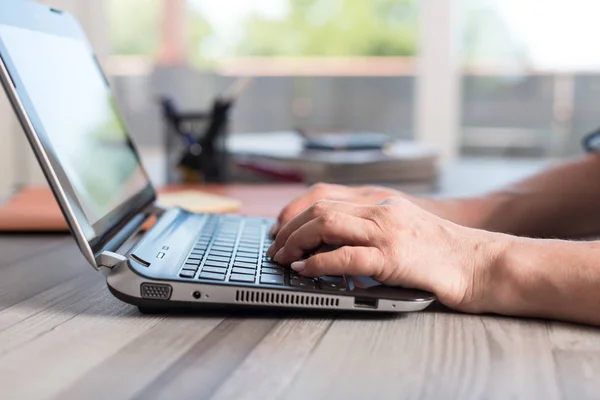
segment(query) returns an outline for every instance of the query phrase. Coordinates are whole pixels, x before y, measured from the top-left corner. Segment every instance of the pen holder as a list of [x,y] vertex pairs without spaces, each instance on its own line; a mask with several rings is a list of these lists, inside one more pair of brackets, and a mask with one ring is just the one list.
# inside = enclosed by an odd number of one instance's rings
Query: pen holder
[[228,181],[228,160],[225,142],[229,129],[229,112],[232,104],[216,99],[210,112],[197,112],[183,113],[178,111],[173,101],[167,98],[162,98],[161,102],[165,124],[165,146],[168,157],[167,168],[167,182],[172,183],[196,184],[201,182],[212,183],[223,183]]

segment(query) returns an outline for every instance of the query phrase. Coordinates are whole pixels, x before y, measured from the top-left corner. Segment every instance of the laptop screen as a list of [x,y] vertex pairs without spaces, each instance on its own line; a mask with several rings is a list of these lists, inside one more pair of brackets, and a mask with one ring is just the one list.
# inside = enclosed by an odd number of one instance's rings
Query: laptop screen
[[[0,37],[14,68],[18,72],[19,81],[34,108],[39,124],[43,127],[44,135],[40,135],[44,148],[52,153],[67,179],[71,189],[69,195],[74,196],[83,215],[77,218],[85,218],[88,226],[93,226],[149,186],[149,180],[141,165],[117,110],[115,101],[95,60],[85,42],[66,36],[61,36],[0,24]],[[96,232],[85,232],[89,240],[100,234]]]

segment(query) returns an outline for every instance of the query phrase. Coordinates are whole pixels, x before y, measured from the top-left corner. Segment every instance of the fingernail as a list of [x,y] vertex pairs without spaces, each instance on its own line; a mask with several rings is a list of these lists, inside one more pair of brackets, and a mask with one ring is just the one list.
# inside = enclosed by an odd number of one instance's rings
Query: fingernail
[[302,261],[298,261],[291,264],[291,268],[297,272],[301,272],[305,270],[306,268],[306,262]]
[[266,253],[266,254],[268,257],[272,257],[274,252],[275,247],[275,243],[273,243],[268,249]]
[[279,262],[279,261],[283,255],[284,251],[284,248],[281,248],[275,255],[273,258],[274,261]]

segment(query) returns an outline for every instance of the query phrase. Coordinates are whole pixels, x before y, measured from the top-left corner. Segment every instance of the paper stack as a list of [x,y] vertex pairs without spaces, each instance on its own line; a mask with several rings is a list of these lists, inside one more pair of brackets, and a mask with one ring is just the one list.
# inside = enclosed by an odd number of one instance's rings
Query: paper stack
[[[435,183],[438,177],[437,162],[438,156],[435,150],[411,141],[398,141],[382,150],[340,151],[325,151],[305,150],[302,137],[293,132],[274,132],[270,133],[243,133],[231,135],[228,139],[227,148],[232,156],[233,162],[246,168],[262,171],[264,175],[274,177],[291,180],[301,180],[307,183],[324,182],[350,184],[379,183]],[[233,168],[239,172],[241,168]]]

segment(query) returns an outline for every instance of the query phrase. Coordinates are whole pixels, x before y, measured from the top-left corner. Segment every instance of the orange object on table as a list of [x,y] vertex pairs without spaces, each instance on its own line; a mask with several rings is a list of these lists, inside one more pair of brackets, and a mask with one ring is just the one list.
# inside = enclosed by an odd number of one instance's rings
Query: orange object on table
[[[15,195],[7,203],[0,207],[0,232],[67,232],[68,228],[66,222],[50,189],[46,188],[26,188]],[[283,207],[306,190],[305,186],[299,184],[283,185],[237,185],[192,185],[168,186],[158,192],[163,193],[172,193],[182,191],[196,191],[225,197],[241,201],[241,208],[235,213],[247,215],[271,217],[275,217]]]

